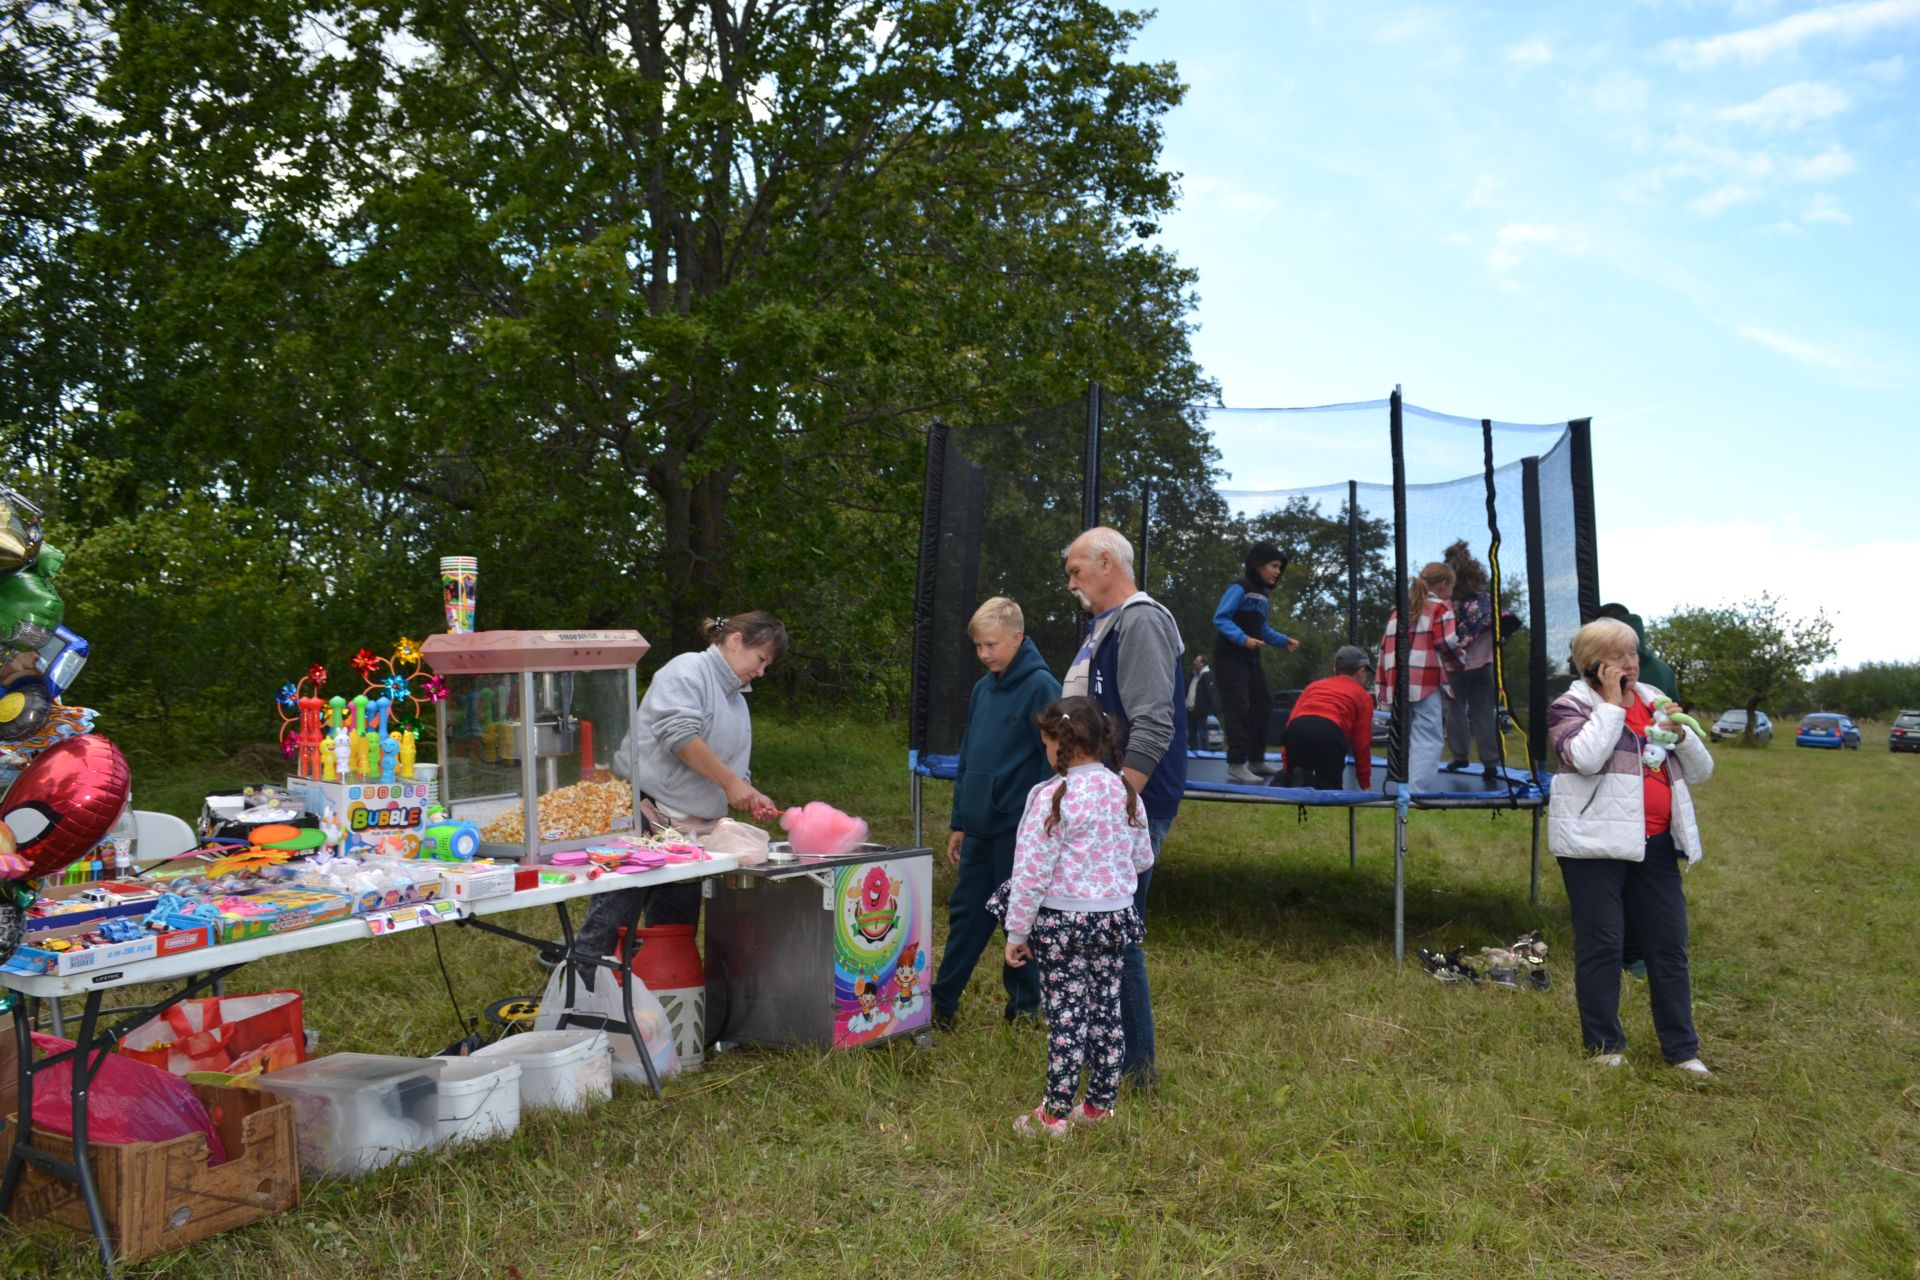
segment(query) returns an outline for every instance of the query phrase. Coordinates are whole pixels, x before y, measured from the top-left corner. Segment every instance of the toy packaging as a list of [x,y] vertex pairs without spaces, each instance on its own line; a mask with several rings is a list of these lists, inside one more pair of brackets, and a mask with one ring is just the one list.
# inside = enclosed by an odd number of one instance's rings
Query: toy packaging
[[461,901],[473,901],[509,894],[515,890],[517,868],[511,865],[483,861],[440,865],[438,869],[444,896]]
[[330,810],[338,816],[343,832],[342,851],[380,852],[405,857],[416,856],[428,801],[428,785],[422,781],[366,782],[330,782],[291,776],[287,783],[315,814]]
[[265,889],[249,895],[224,897],[213,904],[221,915],[220,938],[223,943],[241,941],[299,929],[346,918],[353,914],[353,902],[343,895],[302,888]]
[[37,933],[19,947],[0,969],[13,974],[67,976],[212,946],[220,938],[213,924],[204,923],[158,933],[147,929],[121,942],[104,939],[83,925]]

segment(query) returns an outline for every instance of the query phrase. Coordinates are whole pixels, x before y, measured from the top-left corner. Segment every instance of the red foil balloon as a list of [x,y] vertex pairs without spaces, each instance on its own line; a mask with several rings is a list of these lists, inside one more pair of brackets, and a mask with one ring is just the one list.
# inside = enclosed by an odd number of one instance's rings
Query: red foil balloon
[[62,741],[39,754],[0,800],[0,817],[14,837],[18,855],[28,863],[20,878],[45,876],[58,872],[91,850],[103,840],[128,802],[131,771],[121,750],[106,738],[89,734]]

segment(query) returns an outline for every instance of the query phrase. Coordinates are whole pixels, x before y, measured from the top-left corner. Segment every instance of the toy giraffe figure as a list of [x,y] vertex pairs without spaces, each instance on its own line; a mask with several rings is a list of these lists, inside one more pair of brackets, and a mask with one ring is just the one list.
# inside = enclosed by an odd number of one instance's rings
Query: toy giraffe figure
[[399,737],[398,777],[405,779],[414,779],[415,770],[417,747],[417,734],[410,728],[402,730]]
[[339,782],[349,781],[350,773],[351,747],[351,736],[348,730],[343,726],[335,730],[333,742],[334,752]]

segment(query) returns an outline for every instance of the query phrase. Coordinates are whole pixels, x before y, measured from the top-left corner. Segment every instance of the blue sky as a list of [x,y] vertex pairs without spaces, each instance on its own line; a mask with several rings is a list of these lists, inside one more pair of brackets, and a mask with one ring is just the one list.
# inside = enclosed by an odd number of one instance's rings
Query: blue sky
[[[1508,4],[1322,4],[1253,0],[1164,0],[1135,53],[1176,62],[1190,93],[1167,122],[1164,163],[1183,176],[1181,210],[1164,225],[1163,241],[1200,274],[1195,351],[1231,407],[1300,405],[1380,398],[1401,382],[1410,401],[1443,412],[1524,422],[1594,417],[1602,591],[1654,616],[1683,605],[1731,603],[1770,590],[1798,614],[1820,607],[1836,620],[1840,663],[1920,659],[1920,461],[1913,402],[1920,361],[1920,0],[1877,0],[1821,5],[1753,0]],[[1272,457],[1237,439],[1222,449],[1236,480],[1293,485],[1389,478],[1386,457],[1339,472],[1271,478]]]

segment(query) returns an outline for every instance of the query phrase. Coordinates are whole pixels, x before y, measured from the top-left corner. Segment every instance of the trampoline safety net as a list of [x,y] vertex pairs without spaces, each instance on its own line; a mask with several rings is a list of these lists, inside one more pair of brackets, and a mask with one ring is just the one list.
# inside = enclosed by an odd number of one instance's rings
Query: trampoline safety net
[[[1504,739],[1508,766],[1542,768],[1545,705],[1567,686],[1566,657],[1573,632],[1599,608],[1587,421],[1527,424],[1453,416],[1390,400],[1290,409],[1184,408],[1184,429],[1209,441],[1217,453],[1183,475],[1162,466],[1150,441],[1167,439],[1165,416],[1094,391],[1087,399],[992,428],[934,428],[930,431],[917,605],[911,747],[917,762],[958,752],[970,689],[981,673],[965,629],[973,610],[990,595],[1008,594],[1025,610],[1030,634],[1053,669],[1063,670],[1081,635],[1082,617],[1064,587],[1059,554],[1081,527],[1110,524],[1133,539],[1141,586],[1175,612],[1190,658],[1213,653],[1212,612],[1252,541],[1272,541],[1292,558],[1272,597],[1274,626],[1301,641],[1299,653],[1266,650],[1269,683],[1289,691],[1330,673],[1333,649],[1356,642],[1377,656],[1397,596],[1396,563],[1403,551],[1408,575],[1462,538],[1482,565],[1497,570],[1498,604],[1519,625],[1499,654],[1502,681],[1516,733]],[[1395,521],[1393,416],[1399,410],[1404,519]]]

